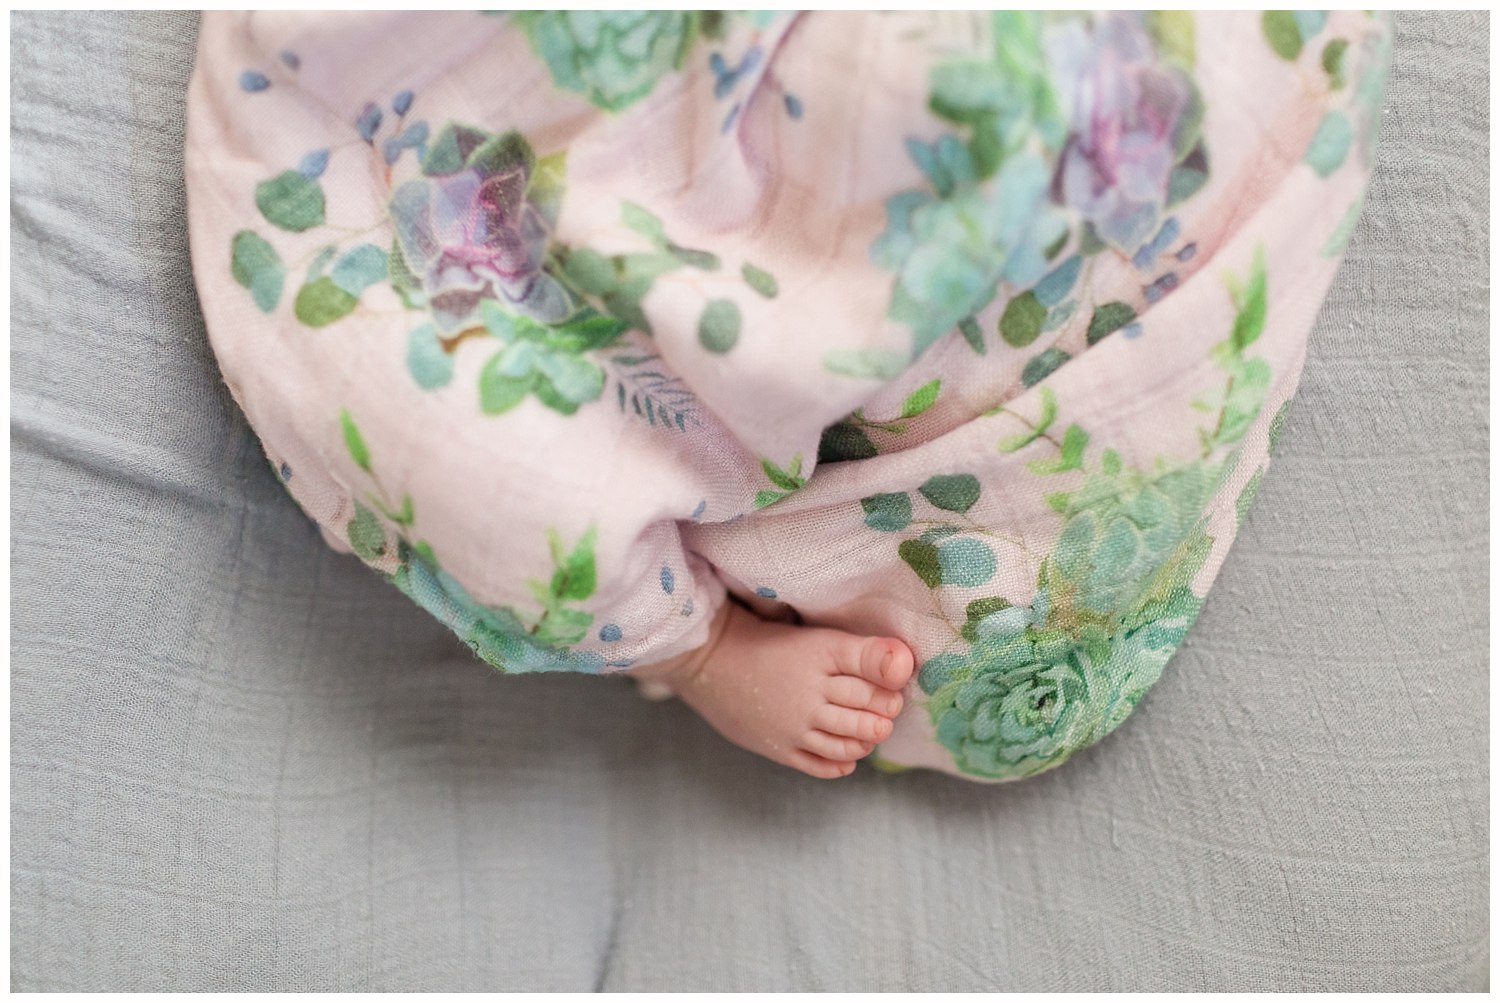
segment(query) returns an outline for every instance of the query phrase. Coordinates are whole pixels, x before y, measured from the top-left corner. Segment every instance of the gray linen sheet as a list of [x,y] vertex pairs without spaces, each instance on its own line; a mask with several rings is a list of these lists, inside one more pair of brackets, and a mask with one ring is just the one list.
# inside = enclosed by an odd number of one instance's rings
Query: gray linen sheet
[[1488,985],[1488,207],[1488,16],[1475,13],[1402,14],[1380,160],[1365,216],[1313,336],[1303,386],[1256,507],[1185,647],[1131,722],[1056,773],[997,789],[924,773],[813,782],[729,747],[677,703],[647,704],[622,680],[498,677],[356,559],[330,552],[278,485],[212,365],[190,277],[183,216],[182,105],[197,32],[193,14],[17,13],[12,20],[12,987],[19,990],[232,989],[1013,989],[1482,989]]

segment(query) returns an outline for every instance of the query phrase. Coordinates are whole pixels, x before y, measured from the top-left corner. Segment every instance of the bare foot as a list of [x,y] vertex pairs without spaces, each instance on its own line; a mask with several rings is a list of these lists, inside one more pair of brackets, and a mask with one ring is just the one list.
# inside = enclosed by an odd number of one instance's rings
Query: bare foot
[[898,639],[860,636],[831,629],[787,625],[763,620],[733,601],[726,602],[715,619],[708,643],[673,661],[632,669],[630,674],[645,681],[665,683],[727,739],[744,748],[818,778],[829,779],[849,775],[857,761],[892,734],[893,720],[903,706],[900,691],[912,674],[915,660],[909,648]]

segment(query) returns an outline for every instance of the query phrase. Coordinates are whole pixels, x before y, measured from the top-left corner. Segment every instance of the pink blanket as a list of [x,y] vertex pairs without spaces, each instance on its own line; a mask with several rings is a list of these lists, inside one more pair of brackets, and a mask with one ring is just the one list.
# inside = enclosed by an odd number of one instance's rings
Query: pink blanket
[[1259,483],[1302,365],[1307,336],[1357,217],[1371,165],[1391,48],[1390,16],[1361,13],[757,13],[620,12],[205,14],[189,103],[188,196],[195,274],[222,372],[290,493],[321,527],[450,625],[484,659],[504,671],[616,671],[696,647],[727,593],[767,614],[907,639],[921,664],[880,762],[1003,781],[1049,769],[1119,725],[1158,677],[1192,624]]

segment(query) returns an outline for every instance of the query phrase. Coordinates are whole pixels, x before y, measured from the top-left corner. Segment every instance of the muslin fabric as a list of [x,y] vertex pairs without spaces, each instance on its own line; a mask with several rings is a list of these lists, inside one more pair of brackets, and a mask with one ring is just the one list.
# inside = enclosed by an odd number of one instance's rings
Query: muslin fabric
[[188,112],[187,177],[194,266],[214,353],[288,491],[335,544],[353,549],[504,671],[619,671],[696,647],[727,593],[767,614],[907,639],[919,657],[906,708],[876,761],[1004,781],[1046,770],[1121,724],[1186,635],[1257,487],[1301,369],[1306,337],[1358,215],[1372,162],[1392,36],[1388,16],[1361,12],[894,13],[515,12],[500,14],[205,14]]

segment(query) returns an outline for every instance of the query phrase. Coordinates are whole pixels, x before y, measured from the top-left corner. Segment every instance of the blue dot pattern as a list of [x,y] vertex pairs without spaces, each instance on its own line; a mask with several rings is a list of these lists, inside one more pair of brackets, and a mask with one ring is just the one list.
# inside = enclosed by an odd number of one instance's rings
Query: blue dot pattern
[[610,623],[603,626],[599,631],[598,636],[601,641],[608,643],[620,641],[623,635],[622,629],[616,624]]
[[270,85],[270,81],[264,74],[254,70],[245,70],[239,78],[239,85],[244,91],[252,93],[266,90]]
[[302,159],[298,168],[298,172],[309,179],[314,179],[320,177],[326,169],[329,161],[330,151],[326,148],[311,152]]
[[755,589],[755,594],[764,598],[773,599],[777,599],[777,593],[775,589],[766,586],[762,586]]
[[660,577],[661,586],[664,592],[668,594],[673,594],[675,587],[675,578],[671,569],[664,565],[661,570]]

